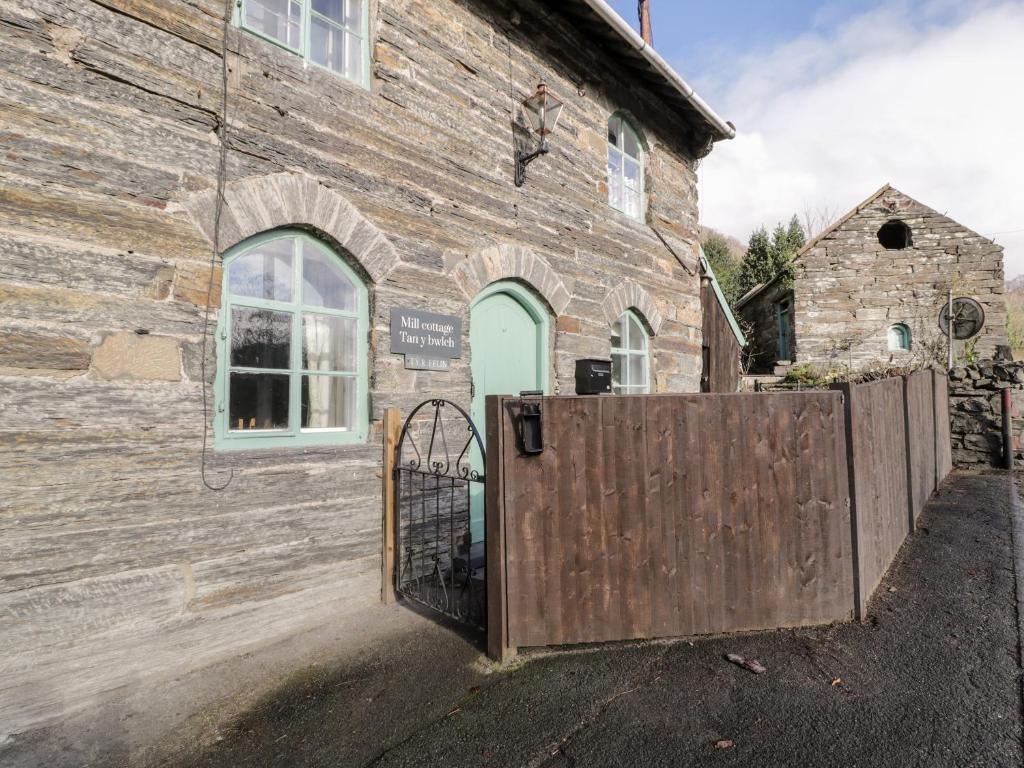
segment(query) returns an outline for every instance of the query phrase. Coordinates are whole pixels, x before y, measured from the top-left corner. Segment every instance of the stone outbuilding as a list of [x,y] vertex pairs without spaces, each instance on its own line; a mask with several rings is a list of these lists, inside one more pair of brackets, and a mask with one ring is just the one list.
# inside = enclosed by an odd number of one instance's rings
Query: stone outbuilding
[[749,371],[754,372],[784,372],[791,364],[808,364],[825,369],[859,369],[874,365],[901,365],[945,359],[946,338],[937,324],[951,288],[955,296],[975,299],[984,310],[985,320],[981,334],[957,349],[959,355],[969,352],[978,358],[993,357],[996,347],[1007,343],[1002,247],[887,184],[804,246],[795,256],[795,276],[791,287],[780,277],[755,288],[737,302],[736,311],[750,327]]
[[[0,561],[0,721],[11,735],[93,705],[108,693],[193,669],[338,618],[381,599],[382,416],[389,407],[406,414],[427,398],[447,398],[479,414],[484,395],[532,390],[571,395],[579,358],[612,358],[617,393],[696,392],[701,388],[703,343],[696,170],[699,160],[735,132],[603,0],[348,0],[344,3],[197,0],[44,2],[0,4],[5,149],[0,188],[0,412],[4,413],[0,500],[4,557]],[[539,147],[525,110],[541,85],[563,102],[559,123],[517,187],[515,155]],[[396,353],[394,317],[421,319],[446,354]]]

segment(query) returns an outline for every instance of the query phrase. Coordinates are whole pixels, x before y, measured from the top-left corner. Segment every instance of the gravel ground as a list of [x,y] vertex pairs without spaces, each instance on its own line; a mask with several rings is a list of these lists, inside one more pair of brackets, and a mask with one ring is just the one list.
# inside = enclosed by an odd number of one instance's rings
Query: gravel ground
[[[406,643],[368,650],[358,662],[306,671],[230,724],[193,742],[159,765],[227,767],[256,766],[530,766],[534,768],[640,766],[1017,766],[1022,765],[1019,645],[1012,531],[1011,478],[995,474],[960,474],[951,479],[927,508],[920,529],[908,541],[871,605],[872,620],[866,623],[529,655],[509,668],[491,674],[467,641],[441,628],[411,636]],[[723,660],[730,651],[759,659],[769,670],[758,677]]]

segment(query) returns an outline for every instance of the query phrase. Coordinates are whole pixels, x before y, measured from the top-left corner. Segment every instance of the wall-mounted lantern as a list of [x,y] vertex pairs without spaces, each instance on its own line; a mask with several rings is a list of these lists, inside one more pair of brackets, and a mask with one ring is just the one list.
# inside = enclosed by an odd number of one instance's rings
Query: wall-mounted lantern
[[[541,405],[539,401],[525,402],[520,401],[518,413],[515,417],[514,424],[519,450],[523,455],[537,455],[543,453],[544,449],[543,438],[543,414]],[[521,392],[519,397],[542,397],[544,392],[538,391]]]
[[541,82],[538,86],[537,92],[523,102],[524,111],[532,129],[539,136],[540,142],[536,151],[528,153],[521,150],[516,150],[516,166],[515,183],[517,187],[521,187],[525,182],[526,167],[534,160],[550,151],[547,136],[555,130],[563,107],[563,102],[549,92],[545,83]]

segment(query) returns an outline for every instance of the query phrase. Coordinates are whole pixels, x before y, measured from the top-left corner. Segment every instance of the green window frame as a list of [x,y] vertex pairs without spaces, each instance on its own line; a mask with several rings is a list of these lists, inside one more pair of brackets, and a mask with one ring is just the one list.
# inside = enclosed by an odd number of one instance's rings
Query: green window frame
[[608,125],[608,202],[610,206],[637,221],[643,221],[645,213],[645,167],[644,146],[639,133],[625,116],[617,112],[610,117]]
[[626,395],[633,394],[650,394],[650,335],[637,314],[630,309],[623,313],[612,327],[611,338],[612,380],[612,390],[614,394]]
[[910,329],[906,324],[898,323],[889,327],[887,334],[889,351],[900,352],[908,352],[912,350],[912,337]]
[[790,320],[792,312],[792,300],[787,298],[779,302],[775,305],[776,309],[777,325],[777,355],[779,361],[792,361],[792,342],[790,328]]
[[246,450],[268,448],[329,446],[363,443],[367,440],[369,419],[368,373],[369,361],[368,339],[369,331],[368,290],[362,279],[333,249],[303,231],[286,229],[255,236],[227,251],[223,261],[222,296],[217,328],[217,367],[215,383],[215,446],[220,450]]
[[311,64],[329,71],[368,89],[370,80],[369,15],[369,0],[236,0],[235,24],[253,34],[276,45],[301,56]]

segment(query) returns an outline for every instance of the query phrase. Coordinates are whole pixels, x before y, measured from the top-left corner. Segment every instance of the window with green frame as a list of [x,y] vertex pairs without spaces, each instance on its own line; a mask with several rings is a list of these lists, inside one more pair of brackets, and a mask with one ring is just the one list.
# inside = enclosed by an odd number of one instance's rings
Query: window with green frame
[[368,83],[369,59],[368,28],[368,0],[238,0],[237,23],[246,29],[302,56],[310,62],[325,68],[365,87]]
[[627,311],[612,325],[611,342],[612,376],[612,389],[614,394],[647,394],[650,390],[649,380],[650,374],[649,345],[649,336],[634,311]]
[[610,118],[608,126],[608,193],[610,206],[637,220],[643,220],[644,168],[643,148],[639,136],[627,120],[617,113]]
[[368,365],[368,312],[367,289],[354,270],[325,245],[301,231],[281,230],[249,239],[225,254],[218,344],[216,437],[219,448],[234,449],[345,444],[366,440],[368,419],[367,369]]

